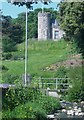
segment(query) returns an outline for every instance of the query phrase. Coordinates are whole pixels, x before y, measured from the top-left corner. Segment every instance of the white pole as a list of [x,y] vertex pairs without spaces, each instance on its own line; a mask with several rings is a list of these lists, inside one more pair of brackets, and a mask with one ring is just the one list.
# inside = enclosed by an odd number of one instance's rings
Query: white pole
[[44,8],[42,3],[42,13],[45,11],[43,10]]
[[28,19],[27,21],[28,18],[27,13],[28,15],[28,10],[26,6],[26,34],[25,47],[25,85],[26,87],[27,79],[27,68],[28,56]]

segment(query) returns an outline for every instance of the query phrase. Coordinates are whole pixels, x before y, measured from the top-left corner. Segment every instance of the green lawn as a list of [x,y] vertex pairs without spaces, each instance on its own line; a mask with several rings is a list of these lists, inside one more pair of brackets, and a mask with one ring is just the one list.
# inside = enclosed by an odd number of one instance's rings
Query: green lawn
[[[29,41],[28,48],[28,72],[31,76],[40,77],[40,76],[45,77],[54,77],[56,72],[57,71],[43,71],[43,67],[44,69],[45,67],[57,62],[62,61],[68,59],[69,55],[72,54],[73,50],[70,48],[72,47],[71,43],[67,42],[63,40],[57,42],[55,41]],[[5,76],[9,74],[14,75],[22,76],[23,73],[24,75],[24,60],[16,60],[4,61],[3,59],[3,65],[7,67],[8,69],[7,71],[3,71],[3,77],[5,74]],[[13,56],[24,56],[24,43],[17,45],[18,50],[17,51],[12,53]],[[3,80],[4,82],[4,79]]]

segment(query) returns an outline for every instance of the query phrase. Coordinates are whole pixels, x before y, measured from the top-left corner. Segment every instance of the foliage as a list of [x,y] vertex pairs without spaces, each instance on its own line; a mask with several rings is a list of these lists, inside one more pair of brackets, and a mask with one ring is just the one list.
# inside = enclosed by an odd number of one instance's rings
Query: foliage
[[17,50],[16,49],[15,45],[18,43],[20,43],[24,40],[22,39],[23,37],[23,32],[22,28],[20,24],[16,24],[12,22],[12,18],[9,16],[2,16],[2,35],[3,33],[2,42],[2,48],[3,52],[9,52]]
[[65,2],[65,0],[63,0],[60,4],[59,8],[60,12],[60,20],[61,26],[64,30],[66,34],[66,39],[73,40],[75,40],[76,41],[78,46],[80,49],[82,53],[83,55],[84,53],[84,48],[83,50],[84,45],[83,34],[84,24],[83,20],[84,12],[83,8],[84,10],[83,6],[84,8],[84,2]]
[[37,98],[37,96],[41,93],[35,89],[32,89],[27,87],[21,86],[17,86],[17,88],[12,88],[8,89],[5,95],[4,94],[3,104],[4,102],[3,107],[3,108],[7,110],[7,108],[11,110],[15,108],[17,106],[21,104],[23,104],[27,102],[28,101],[35,101],[33,100]]
[[3,110],[3,117],[10,118],[34,118],[36,120],[42,120],[40,119],[46,120],[46,116],[47,114],[55,112],[56,110],[61,108],[59,101],[55,98],[44,95],[42,92],[35,88],[26,87],[20,86],[16,87],[18,88],[11,88],[7,90],[7,91],[3,93],[4,97],[3,95],[3,102],[2,106]]
[[[38,36],[38,12],[41,12],[42,10],[43,9],[39,8],[32,11],[29,11],[28,14],[28,38],[37,38]],[[18,23],[22,26],[23,30],[24,35],[25,33],[25,21],[26,21],[25,17],[26,17],[25,13],[20,13],[17,18],[13,20],[14,23]],[[52,8],[48,9],[44,8],[45,13],[46,12],[50,12],[52,14],[51,17],[52,21],[54,18],[55,20],[58,15],[57,11],[53,10]],[[24,39],[24,36],[23,37]]]
[[5,52],[9,52],[17,50],[16,49],[15,44],[8,36],[4,36],[3,38],[2,36],[2,51]]
[[[2,74],[2,78],[4,79],[3,83],[15,84],[17,82],[18,84],[19,80],[19,76],[17,75],[5,74],[6,75]],[[9,70],[7,69],[9,68],[5,67],[6,70]],[[5,70],[4,72],[6,72]],[[21,78],[20,77],[20,79],[21,79]]]
[[2,32],[4,37],[4,33],[6,36],[7,34],[9,38],[10,33],[10,29],[12,22],[12,18],[10,16],[6,16],[2,15],[2,20],[1,18],[2,22]]
[[39,120],[43,119],[41,120],[47,120],[47,117],[45,116],[47,116],[45,112],[45,110],[43,110],[39,104],[35,102],[28,102],[28,103],[20,105],[21,106],[14,107],[16,108],[12,111],[8,110],[9,111],[3,111],[3,116],[4,114],[3,118],[16,118],[20,119],[18,118],[22,119],[26,118],[24,119],[28,118],[26,119],[30,118],[29,119]]
[[[43,3],[44,4],[52,3],[51,2],[51,0],[34,0],[23,2],[25,1],[21,2],[22,1],[19,2],[18,0],[18,2],[15,0],[12,2],[14,5],[18,5],[19,7],[24,5],[29,9],[33,9],[32,4],[35,4],[33,3],[38,4],[39,1]],[[7,0],[9,4],[10,2],[11,4],[11,0]]]
[[[25,39],[25,32],[26,32],[25,30],[26,26],[25,28],[26,16],[24,12],[22,13],[20,13],[16,19],[14,19],[9,16],[4,16],[3,14],[2,19],[2,30],[3,36],[2,40],[3,52],[9,52],[14,51],[16,50],[16,46],[15,45],[24,41]],[[38,12],[42,11],[42,9],[40,8],[38,9],[34,9],[36,10],[30,11],[28,13],[28,38],[37,38],[38,36]],[[52,14],[51,18],[52,20],[56,18],[58,14],[57,11],[53,10],[52,8],[48,9],[45,8],[44,11],[46,12],[50,12]]]
[[69,101],[76,101],[80,100],[80,101],[84,100],[84,84],[83,86],[84,83],[83,78],[83,74],[82,76],[84,68],[81,66],[82,67],[78,67],[80,66],[73,68],[68,71],[69,72],[68,75],[70,79],[71,83],[71,86],[68,91],[67,98]]
[[2,65],[0,66],[0,70],[8,70],[8,68],[6,66]]
[[48,96],[43,95],[38,98],[40,99],[37,99],[37,103],[41,105],[42,109],[44,109],[45,110],[47,114],[52,114],[57,111],[57,110],[61,108],[60,104],[56,98]]
[[8,53],[2,53],[2,59],[4,60],[8,60],[12,58],[12,54],[7,52]]
[[67,76],[68,68],[67,70],[64,66],[60,66],[62,67],[59,67],[57,71],[55,76],[59,78],[66,78]]
[[12,24],[12,26],[10,28],[11,33],[10,31],[10,37],[11,39],[15,44],[23,42],[23,38],[22,40],[23,36],[23,30],[20,24],[19,23],[17,24]]
[[84,87],[80,81],[76,81],[74,85],[73,85],[71,89],[69,89],[68,94],[68,100],[71,101],[76,101],[74,102],[83,101],[84,99]]

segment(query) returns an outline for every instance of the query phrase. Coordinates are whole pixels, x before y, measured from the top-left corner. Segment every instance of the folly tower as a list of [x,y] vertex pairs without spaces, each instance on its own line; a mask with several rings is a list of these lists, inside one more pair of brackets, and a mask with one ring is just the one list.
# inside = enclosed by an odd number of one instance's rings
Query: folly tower
[[51,38],[51,24],[50,15],[51,17],[50,13],[42,12],[43,13],[39,12],[38,15],[38,40],[46,40]]

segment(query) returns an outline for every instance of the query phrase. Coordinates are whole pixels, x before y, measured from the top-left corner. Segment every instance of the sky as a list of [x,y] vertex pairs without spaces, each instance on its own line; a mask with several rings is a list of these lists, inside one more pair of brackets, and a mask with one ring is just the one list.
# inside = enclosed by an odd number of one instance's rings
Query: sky
[[[18,14],[22,12],[25,12],[26,11],[26,7],[25,6],[21,7],[16,6],[12,4],[6,2],[8,1],[5,0],[0,0],[0,9],[2,10],[2,14],[5,15],[12,16],[10,17],[14,18],[18,17]],[[35,9],[38,8],[42,8],[42,6],[47,8],[51,8],[51,7],[55,9],[56,9],[57,4],[61,1],[59,0],[51,0],[54,2],[47,5],[44,5],[40,3],[36,4],[33,4],[33,8]]]

